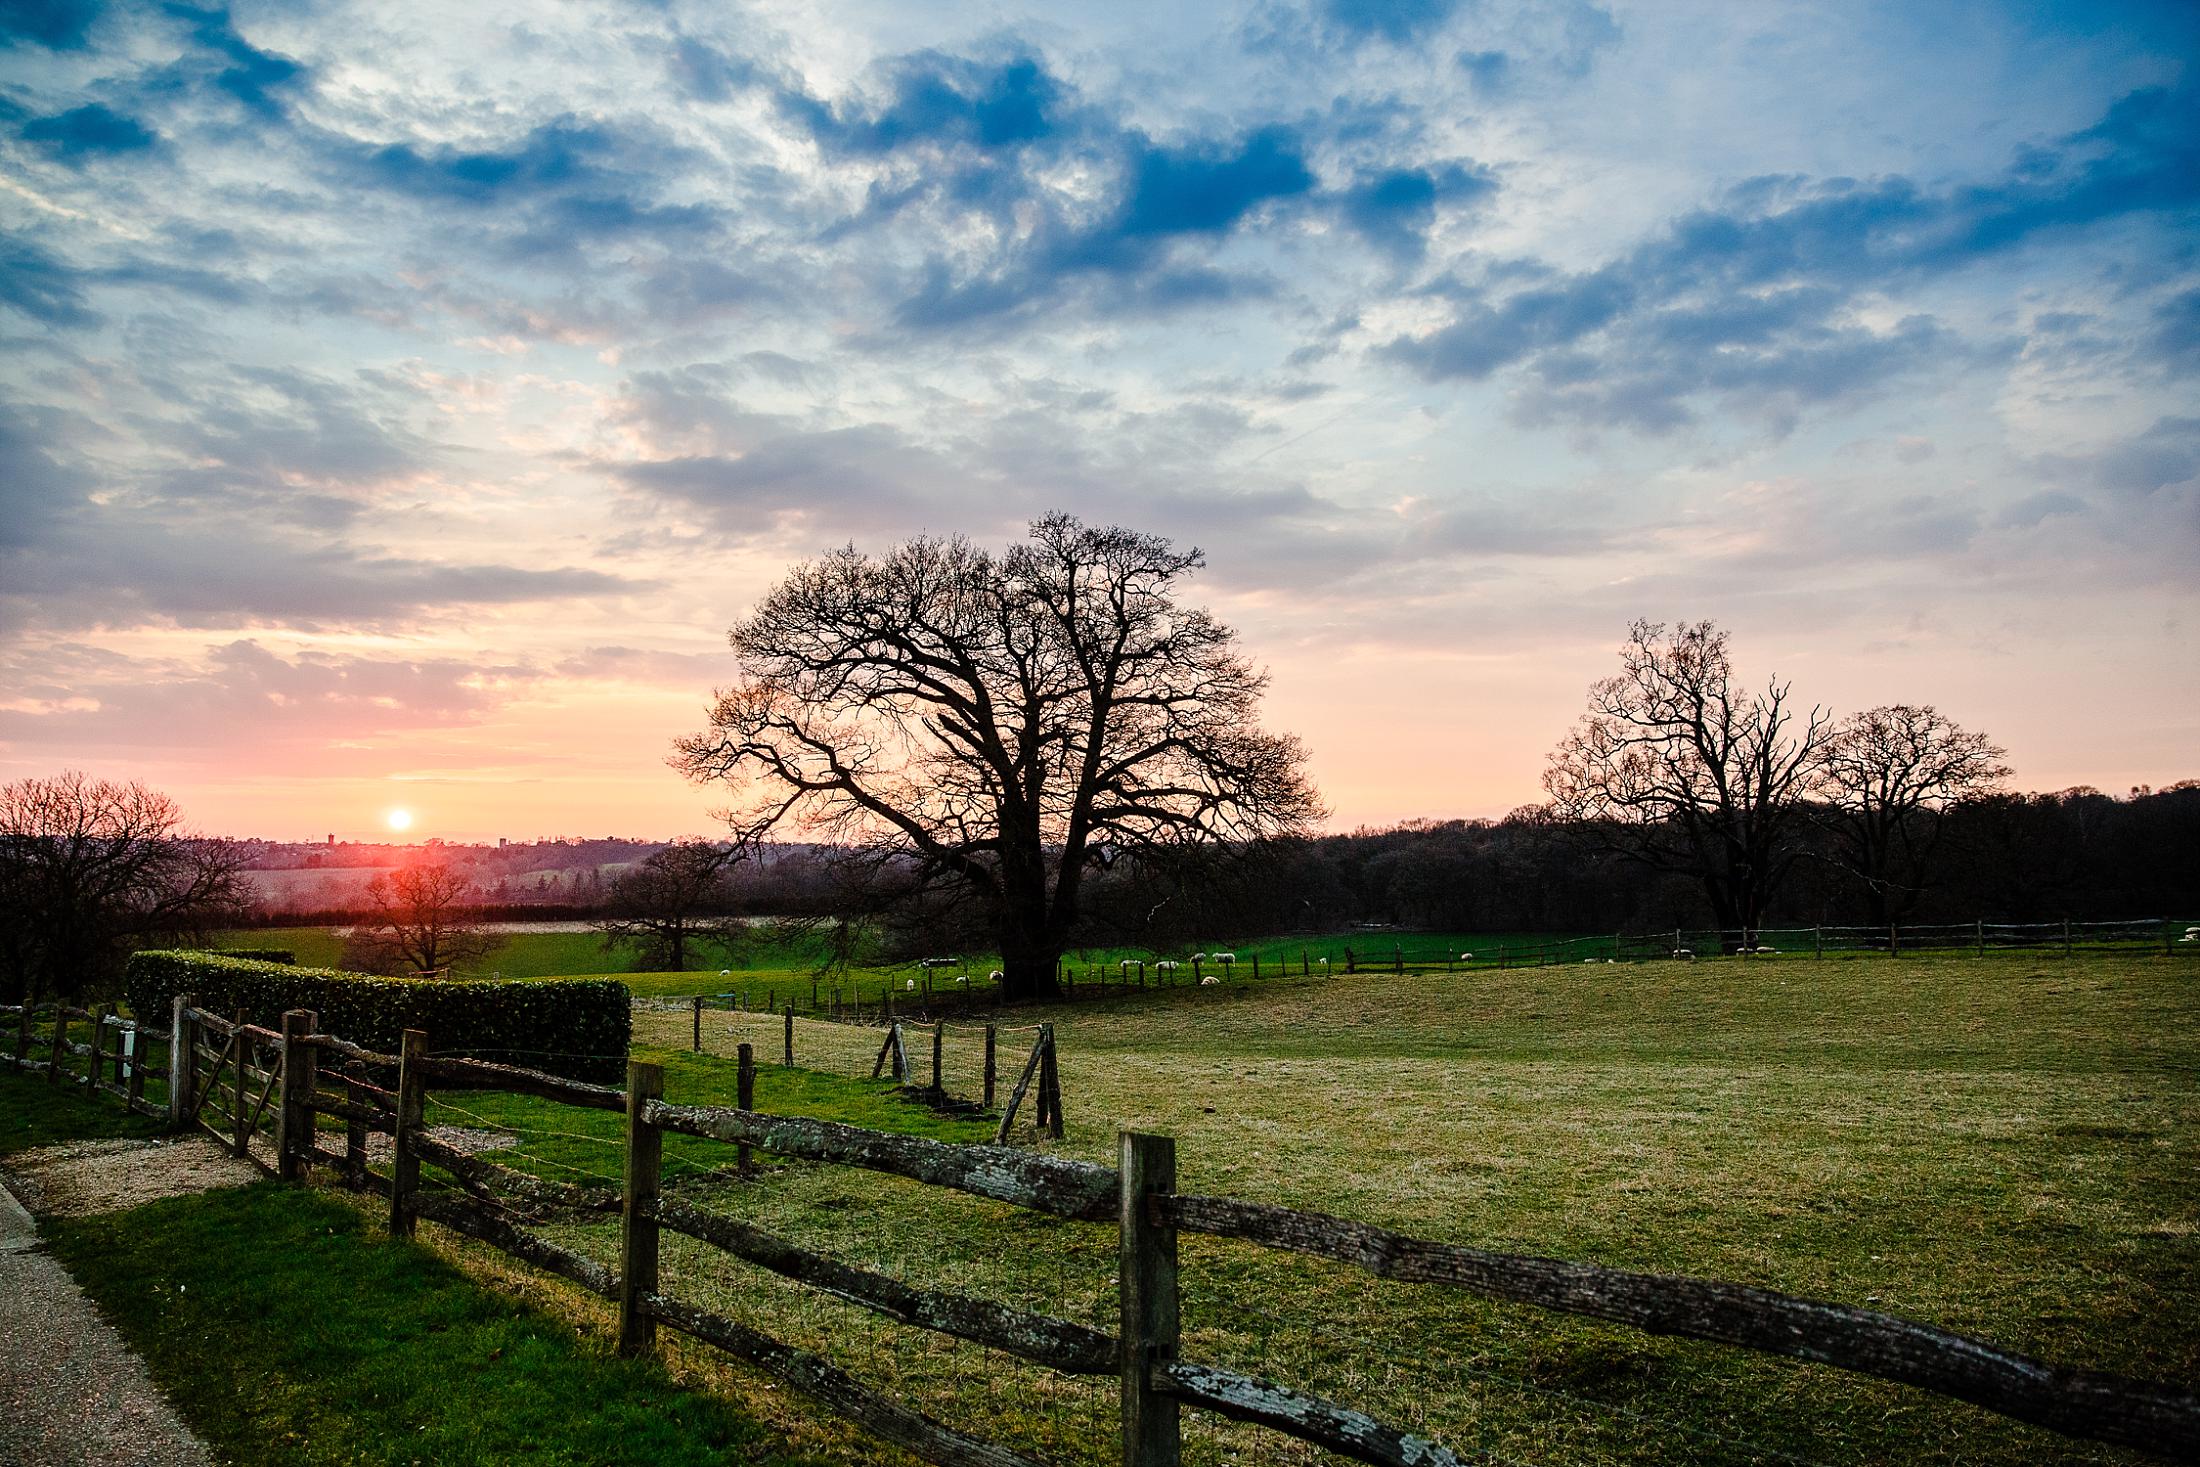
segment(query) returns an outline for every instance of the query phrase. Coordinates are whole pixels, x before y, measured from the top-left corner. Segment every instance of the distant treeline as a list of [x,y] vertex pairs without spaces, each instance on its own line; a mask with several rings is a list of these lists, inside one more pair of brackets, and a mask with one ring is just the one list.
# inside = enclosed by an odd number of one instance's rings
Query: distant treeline
[[[1636,932],[1715,925],[1701,883],[1686,874],[1656,870],[1615,852],[1595,827],[1561,822],[1535,806],[1498,821],[1427,821],[1317,838],[1229,859],[1187,858],[1175,869],[1154,865],[1112,870],[1096,880],[1087,918],[1095,939],[1162,945],[1223,935],[1338,930],[1360,922],[1443,931]],[[2160,793],[2141,790],[2120,799],[2086,787],[2050,794],[1990,796],[1921,817],[1941,825],[1900,904],[1907,922],[2038,922],[2163,917],[2200,919],[2200,783],[2187,782]],[[1831,812],[1826,821],[1798,826],[1798,848],[1762,926],[1848,925],[1880,921],[1885,908],[1836,859]]]
[[[1167,947],[1232,935],[1341,930],[1362,922],[1444,931],[1636,932],[1713,923],[1701,883],[1684,873],[1653,869],[1614,851],[1595,826],[1556,820],[1541,806],[1497,820],[1418,821],[1235,852],[1196,851],[1124,861],[1092,876],[1077,942]],[[1925,856],[1899,901],[1903,922],[2040,922],[2200,916],[2200,783],[2117,798],[2087,787],[2050,794],[1989,796],[1920,817],[1937,828],[1919,834]],[[709,915],[827,917],[864,905],[827,850],[775,847],[764,860],[736,863]],[[1836,858],[1831,811],[1826,821],[1798,826],[1798,850],[1763,925],[1850,925],[1882,920],[1884,908]],[[464,915],[482,921],[589,921],[605,914],[600,901],[476,903]],[[957,913],[892,913],[869,914],[891,927],[904,925],[911,952],[956,938]],[[256,912],[255,925],[344,925],[362,915],[355,907]]]

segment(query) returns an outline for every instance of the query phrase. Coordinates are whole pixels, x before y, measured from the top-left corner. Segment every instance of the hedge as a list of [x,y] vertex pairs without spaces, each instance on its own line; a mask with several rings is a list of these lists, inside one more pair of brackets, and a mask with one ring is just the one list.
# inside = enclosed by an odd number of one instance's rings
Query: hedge
[[533,1067],[583,1080],[623,1083],[631,1030],[630,996],[624,984],[614,979],[581,978],[478,981],[390,978],[193,951],[140,951],[128,960],[124,987],[133,1012],[141,1018],[170,1013],[175,995],[189,994],[208,1012],[226,1015],[242,1010],[250,1022],[276,1029],[285,1010],[315,1011],[321,1030],[372,1049],[394,1054],[406,1028],[425,1031],[431,1053],[467,1056]]
[[223,948],[205,950],[219,956],[288,965],[293,965],[296,961],[295,951],[286,949]]

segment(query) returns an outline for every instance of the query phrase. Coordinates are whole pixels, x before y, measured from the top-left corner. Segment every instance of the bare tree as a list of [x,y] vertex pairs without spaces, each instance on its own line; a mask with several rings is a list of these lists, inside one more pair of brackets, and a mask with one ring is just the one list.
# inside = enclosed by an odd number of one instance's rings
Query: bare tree
[[701,841],[681,841],[656,852],[614,880],[606,897],[606,914],[595,923],[608,952],[628,943],[638,946],[637,967],[645,971],[686,971],[701,949],[710,945],[729,952],[740,943],[747,929],[729,910],[731,892],[726,872],[741,850]]
[[1822,749],[1814,783],[1833,837],[1833,849],[1840,864],[1863,884],[1872,921],[1882,924],[1906,917],[1927,889],[1931,864],[1947,824],[1944,816],[1952,805],[1996,793],[2012,771],[2003,761],[2006,751],[1982,734],[1965,730],[1930,706],[1892,705],[1861,712],[1843,721]]
[[377,874],[364,888],[374,914],[355,926],[342,954],[346,966],[368,972],[432,974],[485,957],[501,940],[487,931],[466,903],[474,890],[469,878],[443,861],[422,861]]
[[170,798],[137,782],[117,783],[70,771],[49,779],[27,779],[0,786],[0,971],[10,1000],[48,995],[72,998],[117,990],[127,954],[141,946],[205,941],[214,929],[237,920],[249,901],[238,854],[228,843],[192,837],[184,828],[180,810]]
[[1815,706],[1804,716],[1791,708],[1789,685],[1772,679],[1759,695],[1736,689],[1725,634],[1708,621],[1674,626],[1637,620],[1621,650],[1622,672],[1591,687],[1588,712],[1550,757],[1543,781],[1559,815],[1586,823],[1604,844],[1633,858],[1699,880],[1721,930],[1738,933],[1757,929],[1768,903],[1800,852],[1795,836],[1804,819],[1803,801],[1829,730],[1829,716]]
[[1179,584],[1206,562],[1161,538],[1054,515],[1033,523],[1028,541],[994,555],[961,538],[918,537],[877,558],[849,548],[795,568],[730,635],[740,676],[717,696],[708,731],[680,741],[674,763],[696,780],[731,782],[742,802],[726,813],[736,839],[753,842],[786,820],[971,904],[999,941],[1007,997],[1052,993],[1088,871],[1124,853],[1195,843],[1240,845],[1303,829],[1322,812],[1295,738],[1263,731],[1254,722],[1266,679],[1235,650],[1233,633],[1205,611],[1178,604]]

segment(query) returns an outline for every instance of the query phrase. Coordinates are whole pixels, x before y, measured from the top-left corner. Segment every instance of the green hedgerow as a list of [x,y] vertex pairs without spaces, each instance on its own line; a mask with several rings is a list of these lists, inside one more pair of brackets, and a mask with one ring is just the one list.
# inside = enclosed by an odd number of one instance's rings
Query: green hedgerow
[[532,1067],[578,1079],[614,1083],[623,1081],[631,1030],[630,997],[622,982],[601,978],[470,981],[392,978],[191,951],[142,951],[129,958],[124,987],[134,1013],[141,1018],[167,1014],[177,994],[191,995],[198,1008],[225,1015],[241,1010],[249,1022],[276,1028],[285,1010],[313,1010],[320,1030],[385,1053],[395,1053],[407,1028],[426,1032],[431,1053],[452,1053]]

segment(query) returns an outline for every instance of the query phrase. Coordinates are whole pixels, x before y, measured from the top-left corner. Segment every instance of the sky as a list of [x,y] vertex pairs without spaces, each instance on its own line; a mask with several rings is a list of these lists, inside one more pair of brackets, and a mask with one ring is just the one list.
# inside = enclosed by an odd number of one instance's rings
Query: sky
[[1743,673],[1838,711],[1925,702],[2006,745],[2020,788],[2127,787],[2200,776],[2200,80],[2192,5],[1374,0],[1184,4],[124,4],[0,1],[0,779],[79,769],[158,785],[211,833],[372,837],[403,807],[423,837],[706,833],[721,795],[683,783],[665,759],[733,671],[725,629],[801,557],[934,531],[1005,545],[1050,509],[1169,535],[1207,552],[1193,590],[1273,675],[1264,721],[1302,736],[1337,827],[1501,813],[1540,797],[1540,771],[1634,619],[1719,621]]

